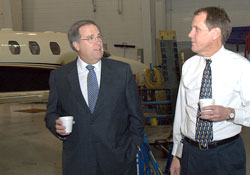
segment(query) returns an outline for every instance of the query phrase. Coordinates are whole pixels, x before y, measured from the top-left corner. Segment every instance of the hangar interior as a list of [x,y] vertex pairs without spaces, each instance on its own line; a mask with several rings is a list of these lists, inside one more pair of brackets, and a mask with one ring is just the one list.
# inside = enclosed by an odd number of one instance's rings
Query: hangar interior
[[[234,29],[236,30],[240,27],[246,27],[246,31],[239,38],[243,35],[243,40],[227,42],[225,47],[240,54],[249,59],[249,47],[243,41],[248,35],[250,25],[246,17],[250,15],[248,0],[237,1],[233,0],[212,0],[208,1],[196,0],[185,1],[179,0],[136,0],[132,1],[118,0],[105,1],[101,0],[53,0],[0,0],[0,40],[1,44],[0,65],[11,56],[12,62],[19,62],[15,59],[22,59],[28,55],[30,59],[35,58],[37,62],[44,62],[44,59],[55,59],[48,55],[47,50],[43,48],[44,38],[50,38],[46,34],[65,34],[74,22],[81,19],[89,19],[94,21],[102,28],[103,40],[105,51],[118,59],[126,58],[126,62],[136,67],[134,73],[138,83],[140,98],[145,111],[148,138],[154,155],[162,171],[166,173],[167,166],[171,144],[171,130],[168,126],[172,124],[176,98],[182,66],[185,60],[195,54],[191,50],[191,42],[187,35],[190,31],[194,11],[200,7],[211,6],[220,6],[226,10],[231,20]],[[24,77],[14,74],[4,75],[10,68],[5,66],[0,68],[0,81],[5,83],[0,86],[0,130],[3,136],[0,142],[0,174],[7,175],[13,174],[38,175],[57,175],[62,174],[61,165],[61,159],[62,143],[58,140],[45,128],[44,119],[48,94],[48,86],[35,87],[37,91],[26,91],[22,89],[14,92],[20,86],[20,82],[7,85],[8,80],[24,82]],[[8,46],[20,44],[20,49],[25,48],[22,44],[23,39],[17,39],[16,35],[2,33],[9,30],[21,32],[37,35],[43,37],[31,40],[29,47],[39,47],[40,51],[37,55],[31,49],[31,54],[21,50],[20,55],[5,52],[11,48],[2,49],[3,43],[2,38],[7,37]],[[243,127],[241,134],[245,144],[248,166],[250,159],[250,151],[249,128]],[[66,36],[60,36],[61,40],[57,39],[60,49],[60,53],[54,52],[55,57],[69,49],[69,44],[63,40]],[[30,87],[35,80],[25,80],[26,84]],[[49,71],[42,78],[47,84]],[[64,53],[69,57],[75,58],[75,53]],[[42,73],[40,72],[36,79],[41,80]],[[12,90],[2,90],[6,87],[12,86]],[[250,168],[247,166],[247,175],[250,175]],[[154,114],[164,119],[155,119]],[[144,66],[139,68],[138,62]],[[56,69],[59,64],[49,70]],[[64,60],[63,65],[69,61]],[[33,74],[34,69],[28,74]],[[153,131],[155,127],[159,128]],[[20,73],[18,68],[17,73]]]

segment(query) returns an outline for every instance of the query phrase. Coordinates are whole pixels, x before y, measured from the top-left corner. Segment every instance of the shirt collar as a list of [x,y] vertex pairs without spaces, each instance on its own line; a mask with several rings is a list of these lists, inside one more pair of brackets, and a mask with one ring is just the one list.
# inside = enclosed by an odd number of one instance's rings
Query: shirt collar
[[[89,71],[88,70],[86,67],[88,64],[81,59],[80,59],[79,55],[77,61],[77,65],[79,72]],[[101,66],[101,59],[100,61],[96,62],[98,63],[92,64],[95,68],[95,70],[99,70]]]
[[212,60],[212,61],[220,57],[220,56],[223,52],[225,49],[223,45],[215,54],[210,57]]
[[205,56],[201,56],[202,59],[203,57],[204,61],[208,59],[211,59],[212,61],[213,63],[213,61],[219,59],[217,58],[221,57],[221,55],[225,49],[223,45],[216,53],[209,57]]

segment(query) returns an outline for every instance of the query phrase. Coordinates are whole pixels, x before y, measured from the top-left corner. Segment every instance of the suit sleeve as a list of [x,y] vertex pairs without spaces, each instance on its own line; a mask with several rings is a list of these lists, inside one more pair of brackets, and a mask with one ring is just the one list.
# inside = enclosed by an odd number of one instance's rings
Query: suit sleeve
[[52,71],[50,75],[49,82],[50,90],[48,102],[47,106],[47,110],[45,118],[46,127],[58,138],[62,140],[64,140],[67,138],[61,136],[56,133],[55,124],[55,122],[59,117],[60,116],[57,109],[58,103],[58,97],[56,87],[54,72]]
[[128,66],[127,73],[127,80],[126,95],[128,110],[129,120],[130,122],[129,129],[131,133],[133,140],[133,141],[137,146],[141,146],[143,145],[144,131],[144,117],[141,108],[141,106],[139,98],[137,84],[131,70],[130,66]]

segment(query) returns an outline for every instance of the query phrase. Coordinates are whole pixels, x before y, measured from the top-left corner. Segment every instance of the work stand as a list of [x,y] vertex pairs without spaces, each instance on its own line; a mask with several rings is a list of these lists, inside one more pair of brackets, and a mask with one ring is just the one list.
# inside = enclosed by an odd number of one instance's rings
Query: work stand
[[146,134],[144,137],[144,143],[142,147],[140,148],[139,149],[137,156],[137,175],[170,175],[170,167],[172,159],[171,152],[169,152],[163,145],[164,150],[168,152],[168,158],[165,171],[163,173],[156,159],[155,158],[151,149],[151,146],[148,140]]
[[139,173],[137,170],[137,175],[163,175],[163,174],[159,166],[159,165],[154,156],[151,149],[146,136],[144,136],[144,143],[142,147],[138,149],[140,150],[139,151],[137,155],[137,163],[138,161],[137,167],[139,171]]
[[[173,143],[172,134],[173,125],[172,104],[170,98],[170,89],[166,88],[150,89],[140,88],[139,92],[141,99],[142,110],[145,118],[144,138],[144,142],[143,146],[139,150],[137,156],[137,175],[168,175],[169,173],[172,158],[171,153]],[[162,154],[163,161],[167,160],[167,164],[162,167],[160,168],[159,164],[152,153],[159,153],[154,151],[160,150]],[[160,162],[161,166],[162,166],[162,162]],[[153,148],[153,151],[150,149]]]

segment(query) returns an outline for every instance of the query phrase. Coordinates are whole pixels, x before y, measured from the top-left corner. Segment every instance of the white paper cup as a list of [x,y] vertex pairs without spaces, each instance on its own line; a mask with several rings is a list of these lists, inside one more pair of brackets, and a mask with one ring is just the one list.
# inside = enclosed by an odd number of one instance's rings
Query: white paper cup
[[73,117],[74,116],[62,116],[64,117],[59,117],[59,119],[63,122],[63,126],[67,127],[66,128],[65,131],[67,133],[71,133],[72,131]]
[[214,105],[215,100],[213,99],[199,99],[199,101],[200,109],[201,109],[206,106]]

